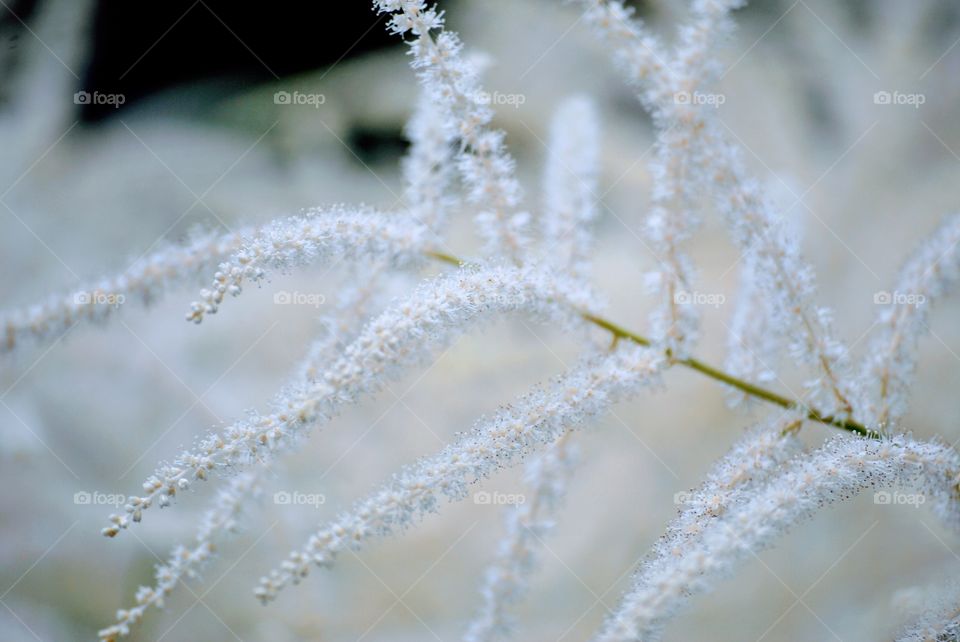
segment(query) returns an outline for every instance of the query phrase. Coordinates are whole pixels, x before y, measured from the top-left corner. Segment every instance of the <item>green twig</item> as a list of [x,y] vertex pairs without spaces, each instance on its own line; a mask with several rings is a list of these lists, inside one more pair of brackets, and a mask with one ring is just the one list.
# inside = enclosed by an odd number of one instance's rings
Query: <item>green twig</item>
[[[786,397],[736,377],[694,358],[676,359],[668,351],[667,356],[672,363],[682,365],[739,390],[749,395],[783,407],[802,410],[809,419],[867,437],[877,438],[880,434],[852,420],[838,418],[821,413],[815,409],[807,407],[800,402]],[[581,312],[582,317],[593,324],[610,332],[615,339],[625,339],[643,346],[652,346],[651,340],[624,328],[606,319],[587,312]],[[452,255],[435,251],[426,251],[425,256],[460,267],[468,263]]]

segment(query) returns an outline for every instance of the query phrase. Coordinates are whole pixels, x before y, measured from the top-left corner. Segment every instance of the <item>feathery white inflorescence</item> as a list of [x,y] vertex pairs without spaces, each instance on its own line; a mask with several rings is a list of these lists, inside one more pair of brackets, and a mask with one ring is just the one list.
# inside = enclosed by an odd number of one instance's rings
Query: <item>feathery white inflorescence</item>
[[404,195],[405,208],[409,216],[429,229],[433,234],[435,242],[439,242],[446,227],[449,212],[457,206],[457,200],[451,192],[450,187],[454,178],[453,147],[456,138],[444,124],[442,114],[432,95],[427,90],[421,90],[415,110],[405,128],[405,133],[410,143],[409,153],[402,160],[402,171],[406,186]]
[[790,337],[789,351],[797,363],[811,367],[816,373],[816,377],[806,382],[807,401],[818,408],[820,412],[848,419],[862,403],[862,393],[852,374],[849,351],[834,335],[831,309],[815,304],[816,290],[814,270],[800,255],[799,241],[791,235],[782,219],[777,218],[757,182],[747,177],[737,148],[724,141],[717,122],[707,122],[705,138],[715,160],[711,162],[714,172],[711,183],[718,209],[724,217],[734,240],[741,252],[748,253],[756,263],[754,270],[760,287],[768,299],[773,321],[783,334]]
[[[226,487],[218,492],[212,507],[204,514],[193,547],[177,546],[172,552],[167,562],[157,567],[155,587],[140,587],[136,595],[136,606],[118,611],[116,624],[100,631],[101,640],[109,642],[128,635],[132,627],[141,620],[146,610],[152,605],[163,609],[164,601],[182,580],[196,577],[199,571],[216,553],[217,545],[238,530],[244,504],[255,498],[260,493],[260,481],[267,468],[264,462],[256,462],[252,468],[230,479]],[[382,299],[377,296],[383,288],[382,266],[357,267],[368,272],[363,279],[357,279],[363,285],[353,288],[346,288],[332,315],[321,317],[321,328],[299,369],[301,385],[312,383],[338,355],[341,348],[362,330],[360,322],[370,311],[382,308]],[[140,519],[143,510],[132,506],[130,518],[136,522]]]
[[[750,497],[750,493],[776,474],[781,466],[802,450],[802,445],[795,435],[802,423],[804,417],[793,411],[788,411],[767,419],[751,429],[713,466],[700,487],[689,492],[676,494],[675,499],[681,506],[678,516],[672,521],[638,569],[618,610],[610,615],[598,640],[620,640],[618,619],[632,619],[640,603],[658,590],[652,582],[665,573],[694,547],[704,529]],[[637,639],[647,640],[657,635],[661,624],[655,617],[636,622],[638,632]]]
[[660,41],[646,30],[642,22],[633,17],[633,9],[625,6],[621,0],[579,0],[584,7],[583,16],[585,23],[591,25],[602,39],[610,45],[609,50],[616,63],[639,92],[644,104],[655,117],[659,117],[660,107],[673,99],[673,84],[670,79],[672,72],[668,61],[670,57]]
[[650,574],[642,590],[629,593],[599,639],[605,642],[657,639],[659,630],[690,596],[710,591],[717,580],[732,573],[738,565],[768,547],[793,526],[829,504],[847,499],[867,489],[903,486],[923,494],[937,515],[952,529],[960,531],[960,496],[957,491],[960,478],[960,457],[953,448],[939,442],[919,442],[903,435],[877,440],[845,437],[834,437],[814,452],[798,457],[763,487],[753,489],[749,497],[706,526],[699,538],[675,561]]
[[960,582],[952,580],[940,586],[923,592],[924,607],[922,613],[912,622],[904,628],[896,638],[896,642],[948,642],[960,639]]
[[[662,131],[659,144],[671,147],[687,147],[688,182],[701,184],[723,216],[740,251],[755,256],[760,283],[775,312],[775,320],[792,339],[790,347],[795,360],[816,370],[817,376],[807,382],[807,401],[824,413],[847,419],[862,402],[862,394],[852,375],[847,347],[834,337],[831,311],[814,303],[816,290],[813,269],[801,258],[797,241],[788,233],[754,179],[749,178],[741,160],[738,148],[726,141],[722,126],[711,110],[691,99],[703,88],[698,69],[715,74],[716,68],[701,66],[717,37],[711,31],[728,29],[727,11],[743,4],[739,1],[705,0],[695,3],[693,24],[681,30],[680,59],[668,59],[640,22],[635,21],[619,0],[582,0],[589,7],[585,15],[603,38],[613,46],[615,56],[628,75],[629,82],[641,88],[641,97]],[[689,228],[675,219],[669,225],[662,223],[665,245],[654,246],[662,267],[655,284],[669,293],[669,287],[678,287],[688,270],[675,254],[663,252],[663,248],[677,248],[678,234]],[[660,312],[659,325],[668,324],[674,342],[696,327],[696,318],[690,310],[679,310],[675,305]],[[692,71],[685,68],[684,59],[693,62]],[[668,219],[655,213],[653,221]],[[679,135],[681,139],[664,142]]]
[[[414,39],[409,42],[413,65],[421,82],[444,112],[443,118],[450,133],[461,141],[456,163],[467,189],[469,200],[481,208],[476,217],[479,231],[485,240],[487,254],[504,255],[517,262],[521,262],[529,245],[529,213],[519,210],[522,198],[522,190],[515,176],[515,161],[506,149],[504,132],[489,128],[494,114],[489,97],[479,84],[477,67],[462,56],[463,44],[455,33],[444,31],[443,15],[423,0],[375,0],[374,5],[380,13],[392,14],[389,29],[397,35],[413,34]],[[438,32],[435,38],[430,31]]]
[[187,489],[194,480],[205,480],[211,471],[243,466],[266,457],[275,450],[287,447],[316,424],[326,422],[343,406],[375,392],[407,368],[429,357],[437,349],[448,345],[471,325],[499,314],[523,312],[536,318],[578,324],[583,324],[572,302],[582,292],[575,287],[567,290],[565,278],[532,269],[493,266],[485,269],[467,269],[426,282],[408,299],[400,301],[370,322],[357,337],[315,382],[301,386],[293,386],[274,400],[275,411],[267,416],[251,412],[248,418],[202,439],[194,449],[183,452],[170,463],[164,464],[143,484],[144,495],[133,499],[126,515],[114,514],[110,516],[111,525],[103,529],[103,534],[111,537],[129,525],[131,518],[156,503],[163,507],[170,504],[178,491]]
[[919,338],[926,333],[932,304],[960,281],[960,214],[954,214],[945,219],[937,229],[912,255],[903,267],[893,292],[880,292],[875,295],[875,302],[884,305],[876,318],[880,331],[872,337],[868,350],[862,380],[864,386],[870,389],[870,410],[862,419],[876,425],[895,424],[907,410],[909,387],[913,380]]
[[594,107],[586,97],[569,98],[558,108],[551,125],[544,175],[544,210],[541,219],[541,258],[556,269],[568,270],[575,279],[589,281],[592,243],[592,224],[597,215],[599,168],[599,127]]
[[159,297],[164,289],[174,284],[196,278],[238,249],[246,236],[254,233],[253,229],[228,234],[206,233],[198,236],[182,246],[170,245],[138,259],[123,273],[84,285],[65,295],[57,296],[28,308],[5,312],[0,317],[0,353],[12,351],[29,338],[39,341],[53,340],[61,336],[77,323],[85,321],[103,322],[135,298],[147,304]]
[[707,152],[699,141],[705,117],[704,112],[713,108],[695,99],[707,82],[718,75],[711,51],[724,25],[729,25],[725,14],[731,3],[711,1],[694,3],[695,22],[681,29],[677,50],[668,55],[619,1],[582,0],[587,7],[585,17],[607,41],[615,44],[615,58],[639,91],[639,98],[650,111],[659,129],[655,158],[651,164],[653,191],[650,211],[644,223],[644,235],[657,263],[656,269],[647,275],[648,288],[658,297],[658,303],[651,315],[652,334],[655,340],[677,356],[686,357],[696,340],[699,326],[699,312],[690,295],[695,275],[693,264],[683,247],[699,225],[695,200],[710,180],[706,170]]
[[310,210],[301,215],[276,220],[244,240],[242,247],[221,263],[210,288],[201,291],[201,301],[192,303],[186,320],[200,323],[206,314],[216,313],[226,294],[238,297],[245,281],[260,282],[270,270],[288,270],[295,266],[319,262],[333,258],[354,260],[385,259],[399,264],[412,262],[420,257],[430,234],[425,226],[404,215],[386,215],[367,209],[335,206],[330,208]]
[[508,506],[504,510],[507,533],[498,543],[496,560],[486,569],[482,593],[483,602],[478,613],[471,622],[464,637],[465,642],[490,642],[509,638],[515,627],[515,619],[511,612],[526,593],[531,575],[536,564],[536,553],[540,543],[549,535],[554,525],[554,515],[564,497],[575,461],[575,454],[570,444],[568,431],[525,466],[525,480],[529,493],[524,495],[525,500],[517,506]]
[[[765,291],[759,287],[756,261],[749,255],[742,257],[739,282],[734,309],[727,335],[727,353],[724,365],[726,371],[737,378],[759,385],[768,384],[777,378],[776,371],[779,363],[783,340],[782,334],[774,321]],[[728,403],[732,408],[750,402],[750,397],[738,389],[729,386],[727,396]]]
[[440,495],[457,502],[467,496],[469,484],[485,478],[500,468],[512,465],[529,452],[560,437],[564,432],[605,411],[611,404],[637,393],[644,385],[653,385],[664,361],[655,351],[635,346],[621,346],[612,353],[590,360],[559,378],[544,390],[534,391],[497,413],[493,418],[481,421],[457,442],[395,475],[391,481],[313,535],[302,550],[293,552],[283,564],[262,579],[255,593],[264,602],[272,600],[285,585],[298,582],[309,573],[311,564],[330,566],[338,554],[345,549],[358,549],[373,537],[390,535],[406,529],[422,516],[437,511]]
[[141,586],[136,593],[136,605],[128,609],[117,610],[117,623],[99,631],[99,637],[102,642],[113,642],[130,634],[131,628],[139,622],[150,607],[163,608],[165,600],[181,582],[198,577],[199,572],[214,555],[217,544],[237,529],[239,518],[244,508],[259,492],[259,476],[262,468],[240,474],[231,479],[228,485],[220,490],[212,507],[204,513],[193,544],[189,546],[178,545],[172,551],[167,561],[156,566],[154,587]]

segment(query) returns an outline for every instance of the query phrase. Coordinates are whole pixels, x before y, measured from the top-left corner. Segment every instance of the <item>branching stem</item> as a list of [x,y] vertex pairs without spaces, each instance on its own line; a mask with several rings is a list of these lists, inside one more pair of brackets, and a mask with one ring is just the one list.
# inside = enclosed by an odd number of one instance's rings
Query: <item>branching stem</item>
[[[870,429],[855,421],[822,414],[815,409],[807,407],[799,401],[781,395],[736,377],[694,358],[677,359],[668,351],[666,355],[671,363],[684,366],[737,389],[749,395],[780,406],[784,408],[794,408],[803,410],[809,419],[867,437],[877,438],[881,435],[875,431]],[[615,339],[625,339],[643,346],[651,346],[652,342],[647,338],[631,331],[611,321],[588,312],[581,312],[581,316],[586,320],[611,333]],[[434,251],[426,251],[424,255],[436,260],[460,267],[468,263],[463,260],[450,254]]]

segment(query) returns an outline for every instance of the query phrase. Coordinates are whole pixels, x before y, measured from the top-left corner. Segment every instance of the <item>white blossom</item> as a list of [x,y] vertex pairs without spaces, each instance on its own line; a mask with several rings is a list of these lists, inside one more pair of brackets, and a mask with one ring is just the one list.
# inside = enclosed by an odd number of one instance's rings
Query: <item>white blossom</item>
[[568,270],[571,276],[585,281],[589,280],[592,243],[591,227],[597,215],[599,168],[599,127],[594,106],[585,97],[575,97],[566,100],[557,110],[551,125],[544,175],[544,210],[540,220],[542,230],[541,249],[542,259],[557,270]]
[[570,432],[564,434],[526,465],[524,475],[529,494],[524,494],[524,501],[518,505],[505,507],[503,511],[507,531],[497,545],[496,558],[486,570],[482,590],[483,601],[478,613],[470,623],[464,638],[466,642],[482,642],[508,639],[515,628],[515,619],[511,611],[528,590],[529,577],[536,566],[536,555],[541,543],[553,531],[555,514],[565,494],[576,456],[569,442]]
[[960,639],[960,582],[951,580],[922,592],[923,605],[920,614],[897,635],[896,642],[947,642]]
[[442,237],[450,211],[458,205],[457,200],[450,188],[454,177],[453,155],[455,138],[444,125],[441,111],[429,91],[421,91],[415,110],[405,129],[405,133],[411,144],[409,152],[403,159],[402,170],[406,185],[405,194],[405,205],[410,217],[428,228],[439,241]]
[[656,640],[661,627],[690,596],[711,590],[719,579],[730,575],[738,566],[769,546],[793,526],[827,505],[850,498],[867,489],[903,486],[922,494],[938,516],[952,529],[960,531],[960,456],[952,447],[936,442],[920,442],[903,435],[881,440],[835,437],[813,453],[799,456],[764,486],[753,490],[748,498],[705,527],[698,540],[686,549],[680,557],[649,575],[643,587],[626,595],[615,617],[610,620],[598,640]]
[[244,239],[242,246],[220,265],[209,289],[201,290],[201,300],[192,304],[186,320],[200,323],[206,314],[217,313],[226,293],[239,296],[245,281],[259,282],[266,277],[268,270],[289,270],[293,267],[338,258],[348,258],[354,261],[377,259],[385,259],[398,264],[407,263],[418,259],[426,248],[428,229],[412,219],[396,215],[388,216],[372,211],[339,207],[312,210],[301,215],[275,220],[269,225]]
[[[799,244],[776,215],[757,182],[747,174],[738,148],[727,141],[722,126],[713,111],[691,99],[697,91],[703,91],[702,61],[716,40],[712,31],[726,29],[729,24],[724,14],[743,2],[710,0],[694,3],[694,23],[681,29],[680,59],[671,58],[646,32],[645,26],[633,19],[619,0],[581,0],[588,6],[587,17],[611,48],[631,83],[640,88],[642,99],[662,131],[658,144],[666,148],[660,157],[666,158],[684,148],[687,168],[682,183],[666,182],[664,195],[676,200],[675,195],[692,193],[697,187],[711,197],[727,224],[740,252],[753,255],[759,282],[775,313],[776,322],[791,340],[791,353],[799,364],[814,368],[817,375],[806,382],[807,400],[823,413],[849,419],[862,401],[862,393],[851,373],[849,350],[834,336],[831,311],[815,303],[816,286],[813,270],[800,254]],[[663,293],[671,294],[689,278],[690,266],[679,252],[678,244],[692,228],[670,208],[659,210],[655,208],[651,220],[659,233],[659,277],[650,281]],[[694,312],[676,307],[668,295],[656,320],[662,330],[671,332],[666,346],[683,349],[687,336],[697,327]],[[659,173],[669,175],[670,167],[667,163]],[[693,63],[692,70],[685,68],[685,60]]]
[[[461,141],[456,163],[465,183],[469,200],[481,207],[476,217],[478,229],[486,241],[487,253],[504,255],[518,262],[522,260],[530,244],[529,229],[530,214],[519,209],[523,193],[514,173],[515,161],[506,149],[504,132],[489,128],[493,115],[488,96],[479,83],[477,65],[462,56],[463,44],[455,33],[444,31],[443,15],[422,0],[396,2],[379,0],[374,4],[380,12],[391,14],[391,30],[400,35],[410,33],[417,37],[409,43],[413,66],[432,99],[444,109],[444,120],[449,132]],[[435,37],[430,31],[440,31]]]
[[[370,322],[316,381],[303,385],[294,385],[274,400],[275,411],[269,414],[250,412],[248,418],[202,438],[193,449],[184,451],[171,462],[163,464],[143,484],[144,495],[134,498],[141,512],[156,503],[161,507],[169,505],[178,492],[197,480],[205,480],[214,470],[233,469],[267,457],[276,450],[288,447],[312,427],[327,422],[343,407],[377,391],[411,366],[421,362],[465,332],[469,326],[503,313],[522,312],[536,318],[575,323],[578,318],[570,301],[575,294],[565,291],[563,278],[531,269],[493,266],[485,269],[470,268],[426,282],[410,297],[397,303]],[[103,533],[111,537],[130,524],[129,515],[113,514]]]
[[56,296],[27,308],[5,312],[0,317],[0,330],[4,334],[0,343],[0,352],[11,352],[29,338],[41,341],[55,340],[79,322],[103,322],[131,302],[139,300],[147,304],[158,298],[166,288],[178,283],[199,278],[203,271],[215,265],[240,248],[245,237],[255,233],[252,228],[228,234],[210,233],[199,235],[183,246],[169,245],[138,259],[123,273],[85,284],[64,295]]
[[[774,381],[782,347],[783,336],[773,317],[768,298],[758,282],[757,263],[750,254],[742,258],[737,297],[727,336],[727,355],[724,365],[727,372],[741,379],[755,384],[766,385]],[[733,407],[747,403],[751,398],[741,390],[730,387],[727,395],[728,403]]]
[[903,267],[893,292],[883,291],[874,294],[875,302],[882,306],[876,320],[879,330],[871,339],[862,377],[863,385],[871,391],[871,407],[862,419],[877,425],[895,424],[907,410],[909,385],[913,380],[919,338],[928,331],[929,316],[933,303],[955,286],[960,276],[960,215],[954,214],[943,221],[934,233],[916,250]]
[[[165,600],[181,582],[199,577],[199,572],[214,556],[217,544],[238,528],[238,520],[246,504],[254,499],[259,490],[259,469],[243,473],[231,479],[228,485],[220,490],[212,507],[203,514],[194,542],[188,546],[179,545],[174,548],[166,561],[155,567],[155,584],[151,586],[140,586],[136,593],[136,605],[129,608],[117,610],[116,623],[99,631],[99,637],[102,642],[113,642],[130,634],[131,628],[139,622],[150,607],[163,608]],[[133,519],[137,521],[138,507],[134,504]]]
[[640,348],[624,346],[608,356],[591,360],[558,379],[545,389],[532,392],[487,420],[483,420],[454,444],[395,475],[391,481],[311,536],[303,549],[292,552],[282,566],[261,579],[255,594],[264,602],[272,600],[285,585],[298,582],[309,573],[311,564],[330,566],[338,554],[347,548],[358,549],[373,537],[391,535],[408,528],[419,518],[438,509],[440,495],[455,501],[466,498],[469,485],[485,478],[500,468],[511,465],[536,448],[556,440],[565,431],[606,410],[610,404],[633,395],[644,385],[651,385],[664,362],[655,352]]
[[795,411],[777,414],[753,428],[731,448],[725,456],[715,463],[699,488],[675,495],[675,501],[680,504],[679,514],[668,526],[665,533],[655,544],[635,574],[619,609],[608,617],[599,640],[620,640],[620,621],[633,619],[638,640],[656,635],[660,627],[658,617],[636,618],[634,614],[643,609],[642,602],[660,589],[656,582],[692,550],[697,550],[696,545],[705,529],[712,523],[749,499],[752,493],[778,471],[787,461],[801,450],[801,443],[795,436],[803,420]]

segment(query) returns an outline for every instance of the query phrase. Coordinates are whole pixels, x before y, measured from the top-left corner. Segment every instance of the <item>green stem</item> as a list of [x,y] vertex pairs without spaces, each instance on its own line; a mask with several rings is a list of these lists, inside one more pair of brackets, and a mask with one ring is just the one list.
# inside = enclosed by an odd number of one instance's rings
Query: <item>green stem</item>
[[[694,358],[675,359],[668,351],[667,356],[672,363],[682,365],[739,390],[746,394],[786,408],[803,410],[809,419],[867,437],[878,438],[880,434],[852,420],[837,418],[807,407],[800,402],[786,397],[736,377]],[[606,319],[587,312],[581,312],[581,316],[591,323],[610,332],[616,339],[625,339],[643,346],[652,346],[651,340],[624,328]],[[427,251],[423,253],[428,257],[460,267],[468,263],[453,255],[435,251]]]

